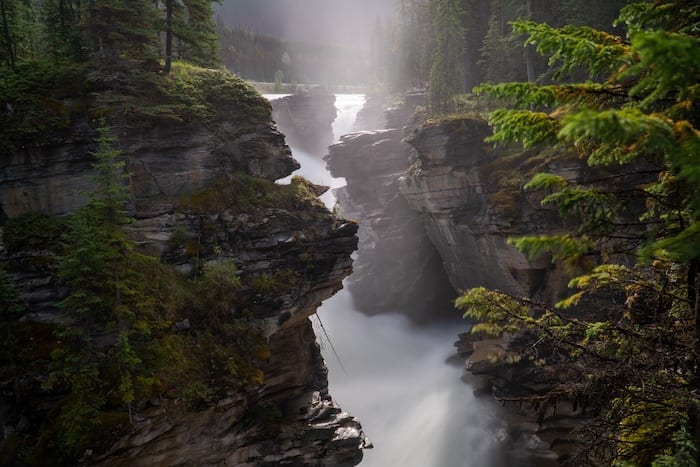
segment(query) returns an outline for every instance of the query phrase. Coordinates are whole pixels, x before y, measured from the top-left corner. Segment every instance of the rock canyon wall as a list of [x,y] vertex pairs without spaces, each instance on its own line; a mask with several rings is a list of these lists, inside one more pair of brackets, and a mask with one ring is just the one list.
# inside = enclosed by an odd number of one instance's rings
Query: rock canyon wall
[[[150,126],[113,128],[131,176],[129,213],[135,220],[127,227],[133,240],[185,275],[191,274],[195,264],[233,260],[241,285],[232,314],[244,310],[262,331],[270,354],[261,365],[262,377],[259,383],[225,391],[225,396],[196,407],[177,394],[167,393],[134,402],[130,426],[86,452],[83,461],[100,465],[225,465],[248,466],[306,465],[345,466],[358,464],[369,444],[358,421],[340,409],[328,392],[326,370],[309,319],[321,302],[335,293],[352,269],[351,254],[357,246],[356,223],[335,217],[315,198],[320,188],[298,179],[286,188],[270,183],[299,167],[270,117],[269,104],[258,95],[253,105],[268,109],[266,118],[228,108],[229,117],[204,124],[163,123]],[[74,141],[65,141],[9,155],[0,178],[0,206],[5,227],[30,212],[59,217],[77,211],[86,201],[84,192],[94,188],[90,138]],[[51,359],[49,350],[25,355],[20,363],[2,358],[0,420],[6,432],[25,443],[23,453],[41,452],[37,445],[63,394],[42,388]],[[26,312],[6,324],[13,326],[42,326],[51,329],[66,318],[60,304],[66,293],[51,260],[52,252],[5,240],[0,260],[19,290]],[[189,333],[197,323],[186,314],[173,327],[173,333]],[[334,112],[324,114],[324,125],[330,125]],[[196,359],[208,359],[209,355],[191,355]]]

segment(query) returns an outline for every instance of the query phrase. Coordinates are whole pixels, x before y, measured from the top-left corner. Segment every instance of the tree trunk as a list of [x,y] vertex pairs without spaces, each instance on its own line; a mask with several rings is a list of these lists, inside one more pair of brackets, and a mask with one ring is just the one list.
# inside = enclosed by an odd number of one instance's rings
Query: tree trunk
[[165,63],[163,71],[166,75],[170,73],[172,62],[173,30],[173,0],[166,0],[165,4],[166,12],[165,51]]
[[694,306],[694,352],[695,384],[696,388],[700,388],[700,281],[698,277],[700,270],[700,261],[696,260],[692,260],[689,265],[687,276],[687,294],[689,302]]
[[6,44],[8,56],[8,61],[10,66],[12,70],[15,70],[15,58],[14,47],[12,39],[9,28],[9,22],[7,16],[7,7],[6,0],[0,0],[0,10],[2,18],[2,23],[4,35],[4,39]]
[[[528,82],[534,82],[536,78],[535,73],[534,62],[533,45],[527,45],[524,50],[527,78]],[[528,20],[532,20],[532,0],[526,0],[526,16]]]
[[[700,348],[700,300],[698,299],[700,296],[700,282],[698,279],[698,261],[695,260],[690,263],[688,274],[688,298],[690,302],[694,304],[695,318],[696,349]],[[696,357],[700,356],[699,352]]]

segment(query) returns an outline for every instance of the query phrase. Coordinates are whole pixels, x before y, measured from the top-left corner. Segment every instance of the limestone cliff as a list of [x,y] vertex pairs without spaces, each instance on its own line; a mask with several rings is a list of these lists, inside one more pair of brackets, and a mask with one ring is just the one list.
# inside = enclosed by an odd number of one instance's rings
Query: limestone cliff
[[[336,190],[340,212],[345,216],[358,220],[360,227],[360,246],[355,264],[355,272],[349,279],[347,284],[357,308],[369,314],[400,310],[417,320],[431,319],[451,312],[450,300],[453,294],[442,270],[440,259],[425,233],[420,217],[410,207],[399,191],[399,179],[409,167],[408,147],[403,141],[403,131],[400,127],[359,132],[343,136],[340,142],[329,147],[329,154],[325,157],[328,169],[334,177],[345,177],[348,186]],[[358,125],[378,123],[377,112],[380,108],[375,99],[370,99],[369,104],[358,118]]]
[[[353,275],[347,283],[360,307],[375,311],[393,307],[411,311],[417,303],[427,305],[428,317],[440,309],[435,293],[449,299],[454,292],[480,286],[500,289],[517,295],[532,296],[551,301],[559,299],[566,289],[567,276],[547,260],[531,261],[508,243],[508,237],[557,231],[563,226],[555,211],[541,206],[540,195],[523,192],[522,187],[532,173],[545,169],[573,179],[581,174],[580,162],[573,158],[565,164],[553,165],[547,152],[522,151],[516,148],[494,148],[483,140],[491,133],[488,123],[476,117],[457,117],[424,121],[424,117],[414,113],[411,104],[388,109],[383,126],[390,129],[363,131],[343,137],[341,142],[330,147],[327,164],[333,175],[346,177],[347,187],[337,191],[342,214],[359,220],[362,241]],[[535,394],[547,385],[552,376],[528,363],[508,364],[506,359],[495,362],[491,357],[506,355],[529,342],[521,336],[510,336],[504,340],[480,341],[465,332],[457,343],[460,356],[466,360],[470,373],[467,377],[477,394],[504,397],[515,394]],[[572,439],[566,433],[575,425],[577,415],[563,402],[557,414],[543,417],[541,426],[536,423],[537,415],[522,407],[512,407],[508,414],[509,439],[513,452],[532,454],[538,465],[544,465],[556,458],[550,447],[564,452]],[[376,115],[364,115],[363,119],[377,124]],[[457,315],[448,304],[442,307]]]
[[[357,245],[357,224],[334,217],[315,199],[319,188],[299,179],[284,187],[270,183],[299,167],[270,118],[269,106],[261,97],[252,97],[257,108],[268,108],[267,114],[246,114],[244,108],[228,108],[226,119],[221,114],[205,123],[161,121],[150,125],[127,125],[114,128],[131,176],[129,213],[135,220],[129,227],[131,236],[143,250],[155,253],[185,276],[207,262],[233,260],[241,284],[232,313],[245,313],[262,332],[270,355],[259,364],[264,378],[257,382],[227,386],[223,377],[215,392],[218,397],[196,404],[174,391],[168,391],[135,401],[130,422],[100,437],[100,443],[86,451],[81,462],[99,465],[231,465],[242,466],[305,465],[354,466],[362,459],[362,448],[370,446],[357,420],[342,411],[327,392],[326,370],[309,319],[321,302],[337,291],[352,268],[350,256]],[[48,465],[53,461],[41,457],[51,430],[52,418],[64,394],[43,388],[51,358],[51,329],[64,318],[59,304],[66,292],[55,272],[50,245],[29,244],[14,237],[5,241],[0,260],[19,290],[25,310],[21,316],[1,318],[7,330],[30,328],[34,334],[13,336],[14,347],[4,347],[0,364],[0,423],[4,426],[2,458]],[[4,169],[0,178],[0,207],[5,230],[28,213],[37,212],[52,216],[70,214],[85,203],[83,192],[93,188],[89,137],[54,141],[4,156]],[[173,324],[171,333],[207,332],[186,308]],[[210,359],[211,355],[190,355],[189,359]],[[34,331],[44,330],[45,341]]]
[[[549,303],[557,302],[566,294],[568,278],[564,271],[550,263],[549,259],[530,260],[506,241],[513,236],[555,233],[564,226],[556,212],[541,205],[541,194],[525,192],[522,187],[536,171],[557,173],[570,180],[584,174],[581,162],[572,157],[568,162],[550,162],[550,151],[537,152],[506,148],[495,149],[483,141],[491,133],[488,124],[479,118],[457,117],[429,122],[414,128],[406,140],[412,146],[411,169],[400,178],[400,191],[412,208],[421,213],[425,229],[439,253],[450,281],[458,291],[481,286],[504,291],[517,296],[535,297]],[[469,373],[468,379],[478,395],[492,395],[503,400],[542,393],[558,377],[555,369],[539,367],[516,356],[532,343],[527,336],[517,334],[498,339],[482,340],[464,332],[456,345]],[[562,400],[555,413],[542,413],[522,405],[508,406],[507,419],[513,452],[528,452],[537,465],[556,465],[558,456],[566,454],[576,442],[570,433],[583,416],[570,401]]]
[[491,133],[486,121],[474,118],[458,118],[439,122],[431,122],[416,129],[406,140],[413,148],[411,169],[400,179],[400,191],[413,209],[421,213],[427,233],[439,252],[452,285],[458,290],[481,286],[497,289],[518,295],[531,295],[544,290],[555,293],[561,290],[560,277],[552,274],[548,261],[531,261],[507,242],[508,237],[555,230],[559,222],[551,210],[542,208],[537,197],[527,195],[520,190],[528,173],[538,162],[532,160],[533,154],[496,151],[483,140]]

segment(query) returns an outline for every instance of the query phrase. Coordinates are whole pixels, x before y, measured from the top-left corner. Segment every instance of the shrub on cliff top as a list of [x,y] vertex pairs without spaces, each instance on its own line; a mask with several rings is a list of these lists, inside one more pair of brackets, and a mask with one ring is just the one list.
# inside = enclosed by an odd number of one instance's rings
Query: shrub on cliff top
[[318,210],[323,216],[327,212],[318,198],[319,192],[319,187],[300,177],[294,177],[289,185],[278,184],[242,173],[235,173],[225,177],[223,177],[206,189],[191,194],[180,199],[180,207],[198,214],[220,213],[226,211],[233,213],[247,213],[270,209],[284,209],[292,211],[300,211],[300,215],[305,216],[312,215]]
[[179,104],[182,118],[186,121],[199,121],[206,122],[214,120],[225,120],[242,121],[253,124],[259,121],[264,122],[269,120],[271,115],[271,105],[251,86],[225,69],[212,69],[202,68],[183,62],[174,62],[171,73],[163,80],[161,88],[175,103]]

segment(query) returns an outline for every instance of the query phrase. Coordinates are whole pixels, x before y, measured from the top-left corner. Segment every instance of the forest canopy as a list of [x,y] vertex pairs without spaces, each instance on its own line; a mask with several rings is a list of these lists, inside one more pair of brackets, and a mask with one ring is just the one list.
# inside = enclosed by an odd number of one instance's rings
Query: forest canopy
[[503,106],[488,115],[494,132],[490,140],[501,145],[517,143],[533,149],[555,148],[562,159],[574,157],[586,164],[576,175],[552,172],[536,174],[523,188],[539,194],[543,204],[557,209],[562,219],[561,230],[548,235],[513,238],[511,243],[530,257],[544,257],[568,270],[570,295],[555,304],[481,288],[471,289],[456,301],[467,317],[478,320],[473,332],[489,335],[515,333],[530,339],[519,357],[532,362],[559,378],[546,394],[523,396],[519,401],[532,403],[542,417],[561,400],[571,400],[586,413],[579,435],[585,441],[573,463],[617,465],[697,465],[697,447],[700,436],[700,236],[700,117],[700,76],[698,72],[700,9],[698,2],[657,1],[626,4],[615,24],[626,31],[625,35],[573,23],[557,27],[525,18],[512,22],[512,30],[546,59],[547,70],[532,80],[513,75],[522,81],[484,84],[475,89]]

